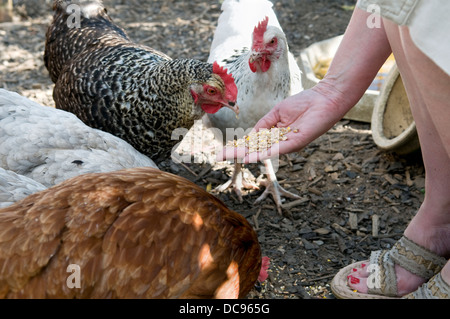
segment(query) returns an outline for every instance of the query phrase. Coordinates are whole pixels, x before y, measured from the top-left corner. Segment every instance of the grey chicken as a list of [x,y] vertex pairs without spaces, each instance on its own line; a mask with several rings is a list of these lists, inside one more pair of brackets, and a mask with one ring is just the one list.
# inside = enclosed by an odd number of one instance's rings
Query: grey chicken
[[46,189],[46,187],[40,183],[32,179],[9,170],[6,170],[0,167],[0,209],[8,206],[32,194]]
[[[148,157],[142,154],[125,141],[109,133],[87,126],[72,113],[41,105],[14,92],[0,89],[0,167],[36,181],[46,187],[52,186],[72,177],[88,173],[113,171],[125,168],[148,166],[157,168],[154,162]],[[5,185],[7,192],[14,190],[13,185],[17,185],[20,180],[1,173],[0,184]]]
[[[92,127],[106,131],[127,141],[139,151],[145,154],[157,162],[167,158],[178,141],[172,138],[172,132],[178,128],[189,128],[206,113],[215,113],[223,107],[228,107],[238,114],[237,100],[237,88],[233,78],[226,70],[215,62],[209,63],[191,59],[172,59],[166,55],[152,48],[132,42],[123,30],[112,21],[100,0],[84,1],[55,0],[54,5],[54,19],[47,32],[44,61],[55,85],[53,95],[56,107],[76,114],[83,122]],[[73,23],[78,16],[78,25]]]

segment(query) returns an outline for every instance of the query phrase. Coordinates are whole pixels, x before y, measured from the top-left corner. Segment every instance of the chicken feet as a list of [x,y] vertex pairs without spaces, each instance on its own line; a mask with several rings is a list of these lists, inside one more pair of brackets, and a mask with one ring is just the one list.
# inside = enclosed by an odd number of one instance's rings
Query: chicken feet
[[272,162],[270,159],[264,160],[266,170],[267,180],[263,180],[258,183],[266,187],[263,193],[256,199],[255,204],[259,204],[270,194],[271,194],[275,203],[277,210],[280,215],[282,214],[282,205],[281,196],[288,197],[294,199],[300,199],[300,196],[290,192],[286,190],[279,184],[275,174]]
[[227,189],[231,187],[237,196],[240,203],[244,202],[243,201],[242,194],[242,189],[260,189],[257,185],[252,182],[245,179],[244,174],[242,170],[242,163],[235,163],[234,166],[233,174],[230,180],[223,184],[215,188],[215,191],[222,192]]
[[[279,214],[282,214],[282,196],[294,199],[300,199],[301,197],[284,189],[278,182],[276,175],[274,171],[272,160],[268,159],[264,161],[267,179],[265,180],[258,181],[258,184],[265,187],[264,191],[256,200],[253,204],[260,204],[269,194],[272,196]],[[215,188],[215,191],[222,192],[231,187],[237,196],[240,203],[244,202],[243,201],[241,189],[259,189],[259,186],[252,182],[245,179],[242,169],[242,164],[235,162],[233,174],[230,180],[223,184]]]

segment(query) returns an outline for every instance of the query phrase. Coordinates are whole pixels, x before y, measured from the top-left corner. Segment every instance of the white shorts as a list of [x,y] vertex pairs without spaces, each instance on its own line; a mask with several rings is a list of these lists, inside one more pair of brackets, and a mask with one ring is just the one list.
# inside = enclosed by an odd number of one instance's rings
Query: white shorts
[[404,25],[409,28],[411,39],[418,48],[450,76],[450,0],[358,0],[358,7],[366,11],[372,8],[370,5],[378,6],[380,14],[382,17],[390,20],[399,25]]

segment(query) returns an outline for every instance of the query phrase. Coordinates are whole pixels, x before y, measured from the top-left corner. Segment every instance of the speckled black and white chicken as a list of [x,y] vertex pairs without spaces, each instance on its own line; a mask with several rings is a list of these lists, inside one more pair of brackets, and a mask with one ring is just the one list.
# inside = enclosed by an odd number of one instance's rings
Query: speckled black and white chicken
[[[287,40],[274,11],[272,2],[265,0],[225,0],[222,5],[217,27],[211,47],[208,61],[217,61],[232,73],[238,89],[238,97],[237,102],[240,108],[239,117],[225,109],[213,114],[207,114],[210,125],[221,130],[225,141],[235,137],[226,135],[226,128],[243,128],[242,132],[249,132],[256,122],[274,107],[278,103],[287,97],[301,91],[301,72],[288,46]],[[281,211],[281,195],[293,198],[299,197],[283,189],[277,181],[271,160],[264,161],[267,179],[265,192],[256,200],[261,201],[270,193],[273,197],[280,213]],[[231,181],[218,189],[222,190],[230,184],[241,199],[240,189],[246,185],[241,172],[241,164],[236,163]]]
[[167,158],[178,140],[172,139],[172,132],[178,128],[189,128],[206,113],[215,113],[223,107],[227,107],[238,113],[236,102],[237,90],[233,77],[223,68],[216,63],[209,63],[191,59],[172,59],[166,55],[152,48],[132,42],[123,29],[116,25],[108,15],[101,1],[97,0],[55,0],[54,5],[54,19],[47,32],[44,61],[55,84],[53,95],[56,107],[74,113],[87,125],[109,132],[127,141],[138,150],[158,162]]
[[[0,89],[0,167],[36,181],[46,187],[52,186],[72,177],[88,173],[113,171],[127,168],[147,166],[157,168],[156,164],[148,157],[139,152],[126,142],[106,132],[92,128],[86,125],[72,113],[41,105],[14,92]],[[16,184],[21,180],[13,177],[10,181],[8,175],[3,175],[4,190],[13,192],[13,186],[9,182]]]

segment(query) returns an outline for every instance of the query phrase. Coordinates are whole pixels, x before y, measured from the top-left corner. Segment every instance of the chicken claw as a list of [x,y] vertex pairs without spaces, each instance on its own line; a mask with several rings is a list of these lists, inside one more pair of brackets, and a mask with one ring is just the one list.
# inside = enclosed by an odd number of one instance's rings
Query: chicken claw
[[274,171],[272,163],[270,159],[264,161],[266,169],[267,175],[267,180],[263,180],[258,183],[266,187],[263,194],[258,197],[254,203],[254,204],[258,204],[262,202],[270,194],[271,194],[276,205],[278,213],[282,216],[282,207],[281,196],[283,196],[294,199],[300,199],[301,197],[284,189],[278,182]]
[[231,187],[237,196],[240,203],[244,202],[243,201],[242,194],[241,190],[245,188],[246,189],[254,189],[258,190],[260,188],[255,184],[246,180],[243,175],[242,168],[242,164],[238,163],[235,163],[232,178],[225,183],[215,188],[214,191],[221,192],[225,191],[226,189]]

